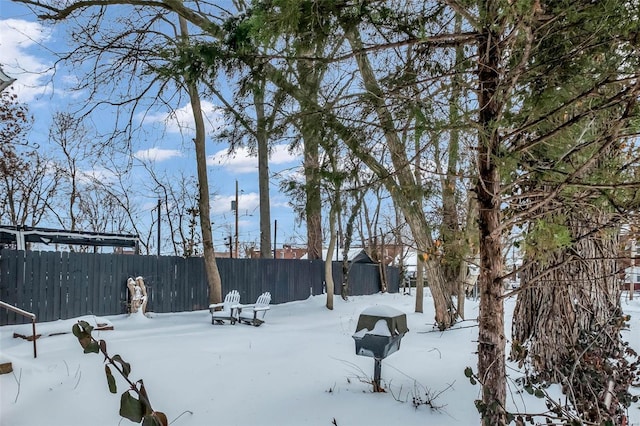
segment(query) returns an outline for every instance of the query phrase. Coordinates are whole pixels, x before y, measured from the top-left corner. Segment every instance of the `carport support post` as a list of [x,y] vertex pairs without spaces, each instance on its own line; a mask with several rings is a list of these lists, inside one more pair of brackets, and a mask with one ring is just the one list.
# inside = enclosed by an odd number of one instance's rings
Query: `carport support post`
[[381,367],[382,359],[380,358],[375,357],[374,360],[375,361],[374,366],[373,392],[382,392],[384,391],[380,384],[381,378]]

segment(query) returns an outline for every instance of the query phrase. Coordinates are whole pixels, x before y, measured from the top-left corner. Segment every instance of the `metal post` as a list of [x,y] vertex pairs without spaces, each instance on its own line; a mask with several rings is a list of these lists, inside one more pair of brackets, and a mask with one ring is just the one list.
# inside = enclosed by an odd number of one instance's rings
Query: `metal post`
[[37,358],[37,350],[36,341],[37,337],[36,336],[36,319],[34,315],[32,318],[32,330],[33,344],[33,348],[34,358]]
[[275,220],[274,223],[274,235],[273,254],[273,258],[276,259],[277,257],[276,243],[277,233],[277,220]]
[[375,392],[381,392],[384,390],[383,389],[380,384],[381,378],[381,364],[382,360],[379,358],[375,357],[374,360],[375,361],[374,368],[373,390]]
[[238,232],[239,213],[238,196],[238,182],[236,179],[235,200],[235,257],[238,258],[238,237],[239,239]]
[[158,199],[157,212],[157,221],[158,225],[157,234],[157,245],[158,243],[157,252],[157,256],[160,256],[161,235],[161,227],[160,223],[161,219],[161,199]]

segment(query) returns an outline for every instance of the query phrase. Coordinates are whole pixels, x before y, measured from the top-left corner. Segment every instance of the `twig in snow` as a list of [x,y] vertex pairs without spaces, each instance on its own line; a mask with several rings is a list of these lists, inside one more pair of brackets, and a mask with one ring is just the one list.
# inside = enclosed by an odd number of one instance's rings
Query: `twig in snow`
[[21,382],[22,368],[21,368],[19,373],[19,377],[16,377],[15,372],[14,370],[13,375],[13,376],[18,386],[16,397],[14,401],[16,404],[20,393],[21,386]]
[[170,425],[174,423],[176,421],[182,416],[187,413],[191,415],[193,415],[193,412],[188,410],[186,410],[184,411],[174,419],[170,422],[169,423]]

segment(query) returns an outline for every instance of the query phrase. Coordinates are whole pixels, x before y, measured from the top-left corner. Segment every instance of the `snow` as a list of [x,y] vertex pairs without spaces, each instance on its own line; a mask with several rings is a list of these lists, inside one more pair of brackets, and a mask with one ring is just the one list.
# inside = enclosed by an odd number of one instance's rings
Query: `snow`
[[386,336],[390,337],[392,335],[390,331],[386,320],[380,318],[375,324],[373,329],[371,330],[364,328],[354,333],[353,337],[358,337],[360,338],[367,334],[370,334],[380,336]]
[[376,305],[365,308],[361,313],[363,315],[375,316],[384,317],[395,317],[403,314],[404,312],[392,307],[385,305]]
[[[326,310],[324,296],[315,296],[303,301],[272,305],[261,327],[239,324],[211,325],[209,311],[126,316],[82,317],[92,323],[113,325],[114,330],[94,331],[94,337],[106,340],[109,355],[120,354],[132,367],[130,379],[143,379],[153,408],[165,413],[174,426],[235,425],[313,426],[348,425],[424,425],[451,426],[479,424],[479,416],[472,402],[480,396],[478,385],[472,385],[463,373],[466,366],[476,370],[478,303],[472,300],[466,300],[466,320],[455,325],[452,330],[441,332],[434,328],[432,301],[427,290],[424,314],[414,312],[414,296],[391,294],[352,297],[347,301],[335,298],[333,311]],[[39,426],[127,425],[134,424],[118,415],[120,395],[126,389],[125,382],[116,374],[118,394],[109,393],[101,354],[84,354],[76,338],[70,332],[76,319],[37,324],[37,332],[43,336],[37,340],[38,357],[33,359],[33,342],[12,337],[14,332],[31,335],[31,324],[0,327],[0,358],[13,362],[14,373],[0,375],[0,425]],[[382,361],[382,385],[387,392],[372,393],[374,359],[356,355],[353,336],[360,313],[368,307],[388,305],[406,314],[410,331],[403,336],[401,349]],[[515,380],[522,375],[513,364],[508,363],[508,409],[530,412],[544,412],[543,401],[518,392]],[[636,351],[640,351],[640,296],[632,300],[622,299],[623,310],[631,316],[631,329],[623,333]],[[640,426],[640,405],[636,403],[629,408],[630,425]],[[515,300],[510,298],[505,301],[507,337]]]

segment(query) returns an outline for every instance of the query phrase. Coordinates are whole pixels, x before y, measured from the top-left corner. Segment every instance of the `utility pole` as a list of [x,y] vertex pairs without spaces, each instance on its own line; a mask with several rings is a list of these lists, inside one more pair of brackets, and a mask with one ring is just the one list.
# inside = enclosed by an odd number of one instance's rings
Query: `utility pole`
[[238,194],[239,190],[238,189],[238,182],[236,179],[235,185],[236,183],[235,192],[235,258],[238,258],[238,253],[239,235],[238,231],[239,217]]
[[276,247],[277,229],[277,220],[275,220],[274,223],[274,235],[273,254],[273,258],[275,259],[277,258],[276,253]]
[[158,258],[160,255],[161,235],[161,199],[158,199],[157,210],[157,223],[158,227],[157,232],[157,243],[158,245],[157,250],[157,254]]

